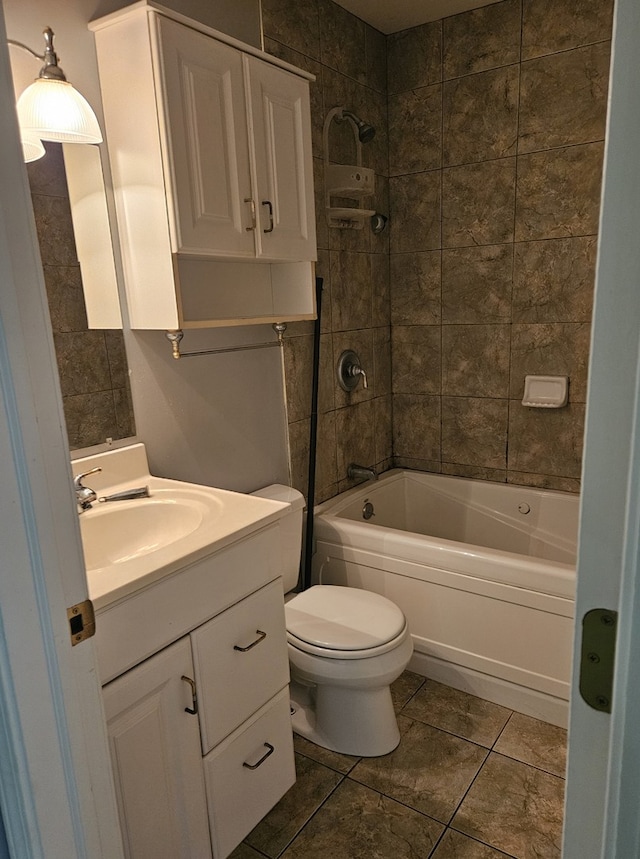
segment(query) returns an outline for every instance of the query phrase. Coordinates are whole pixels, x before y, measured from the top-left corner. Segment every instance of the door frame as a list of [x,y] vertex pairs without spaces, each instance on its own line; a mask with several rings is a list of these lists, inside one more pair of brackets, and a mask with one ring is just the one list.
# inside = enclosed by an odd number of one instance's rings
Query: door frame
[[70,458],[41,262],[39,254],[31,198],[20,146],[3,14],[0,8],[0,538],[2,549],[0,584],[0,807],[10,856],[22,859],[71,859],[78,857],[117,859],[123,856],[93,640],[72,648],[66,608],[88,598],[76,507],[72,494]]
[[[567,859],[625,859],[640,855],[640,833],[636,799],[640,793],[640,744],[637,734],[640,714],[638,655],[640,651],[640,607],[639,602],[640,430],[638,425],[640,316],[640,120],[640,64],[637,57],[640,40],[640,5],[637,0],[617,0],[615,8],[601,212],[587,407],[578,563],[575,639],[563,856]],[[611,715],[591,709],[578,694],[582,618],[592,608],[606,608],[618,611],[617,651]]]

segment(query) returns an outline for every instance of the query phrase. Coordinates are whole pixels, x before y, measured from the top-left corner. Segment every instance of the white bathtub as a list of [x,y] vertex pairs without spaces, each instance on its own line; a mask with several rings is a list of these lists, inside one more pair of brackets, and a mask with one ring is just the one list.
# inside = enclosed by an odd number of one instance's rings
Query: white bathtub
[[[578,495],[410,471],[394,470],[316,507],[315,528],[314,582],[358,587],[384,594],[400,606],[407,618],[413,636],[415,652],[409,668],[423,675],[557,725],[566,725],[568,705],[573,628]],[[365,503],[373,504],[374,515],[367,520],[362,516]]]

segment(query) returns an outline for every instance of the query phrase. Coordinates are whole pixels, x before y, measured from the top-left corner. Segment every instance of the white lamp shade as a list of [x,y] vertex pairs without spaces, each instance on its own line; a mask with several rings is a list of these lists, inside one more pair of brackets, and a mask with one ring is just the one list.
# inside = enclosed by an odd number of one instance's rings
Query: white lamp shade
[[18,100],[17,107],[20,126],[23,135],[28,134],[44,140],[71,143],[83,143],[94,144],[102,142],[102,136],[98,122],[92,109],[84,97],[67,81],[39,78],[24,91]]
[[36,135],[29,132],[21,132],[21,140],[23,152],[23,159],[25,163],[28,163],[37,160],[45,155],[45,149],[40,138]]

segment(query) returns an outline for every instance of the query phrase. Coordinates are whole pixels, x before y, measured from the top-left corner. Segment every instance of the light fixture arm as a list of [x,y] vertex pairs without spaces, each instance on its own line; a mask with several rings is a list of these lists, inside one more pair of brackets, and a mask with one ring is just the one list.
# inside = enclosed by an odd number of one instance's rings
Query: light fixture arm
[[7,39],[7,43],[12,46],[18,47],[24,50],[40,61],[44,61],[45,58],[44,55],[40,55],[38,54],[26,45],[16,40],[12,39]]
[[26,51],[35,58],[45,63],[39,73],[39,78],[54,80],[66,81],[66,77],[63,71],[58,64],[58,57],[54,49],[53,44],[54,33],[50,27],[46,27],[43,32],[43,36],[45,40],[45,50],[44,54],[40,55],[24,44],[16,40],[10,39],[7,40],[8,44],[16,46]]

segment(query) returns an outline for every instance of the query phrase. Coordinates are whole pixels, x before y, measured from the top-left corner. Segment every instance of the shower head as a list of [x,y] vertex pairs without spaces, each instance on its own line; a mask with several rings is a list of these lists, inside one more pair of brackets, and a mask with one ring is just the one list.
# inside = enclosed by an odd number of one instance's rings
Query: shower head
[[349,110],[343,110],[342,114],[342,118],[348,117],[356,126],[359,139],[361,143],[369,143],[374,137],[376,132],[374,127],[361,119]]

